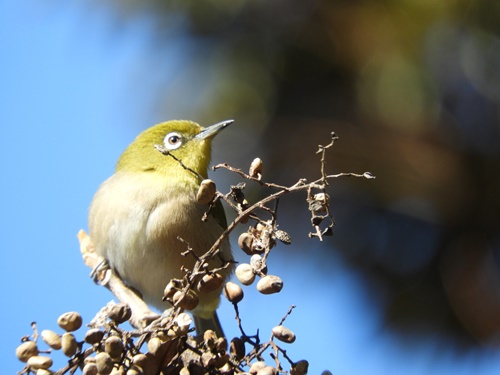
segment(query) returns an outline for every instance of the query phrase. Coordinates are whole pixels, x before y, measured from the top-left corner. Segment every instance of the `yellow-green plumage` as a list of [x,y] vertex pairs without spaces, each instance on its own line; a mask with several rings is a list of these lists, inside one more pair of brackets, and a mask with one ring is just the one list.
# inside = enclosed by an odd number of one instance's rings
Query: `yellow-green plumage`
[[[90,235],[98,253],[107,259],[111,267],[117,271],[125,282],[140,292],[148,303],[162,310],[169,307],[162,299],[164,288],[171,278],[182,278],[181,266],[191,268],[195,262],[193,258],[180,255],[187,247],[176,238],[181,237],[200,255],[207,251],[225,229],[225,217],[221,205],[216,212],[218,218],[210,217],[205,223],[200,220],[207,207],[196,202],[196,195],[200,182],[200,177],[186,169],[175,159],[158,151],[154,145],[160,145],[166,148],[175,147],[169,151],[187,167],[206,179],[211,153],[211,142],[214,135],[228,124],[204,128],[195,123],[187,121],[169,121],[145,130],[128,146],[118,161],[115,173],[103,183],[95,195],[90,208],[89,217]],[[200,303],[193,313],[204,319],[212,320],[219,301],[220,290],[200,297]],[[225,241],[221,246],[221,258],[227,261],[232,259],[229,242]],[[213,266],[221,266],[222,260],[217,257],[213,262]],[[180,140],[171,144],[165,137],[172,134],[170,140]],[[226,276],[230,273],[228,268]]]

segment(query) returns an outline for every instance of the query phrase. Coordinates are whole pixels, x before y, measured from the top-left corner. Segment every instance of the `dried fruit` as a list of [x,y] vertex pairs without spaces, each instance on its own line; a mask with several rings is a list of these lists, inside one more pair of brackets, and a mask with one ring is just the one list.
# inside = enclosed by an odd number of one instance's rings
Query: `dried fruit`
[[76,312],[69,312],[62,314],[58,319],[58,325],[63,329],[68,332],[72,332],[78,330],[82,325],[82,318],[80,314]]
[[293,365],[290,372],[290,375],[303,375],[307,374],[309,364],[307,360],[300,360]]
[[241,249],[248,255],[252,255],[253,253],[252,248],[253,240],[253,236],[247,232],[243,232],[239,237],[238,240],[238,244]]
[[218,289],[223,285],[224,279],[220,274],[216,273],[211,273],[213,274],[208,274],[204,275],[200,281],[198,282],[197,287],[198,291],[202,293],[206,293],[214,291]]
[[87,343],[93,345],[98,343],[103,339],[104,333],[104,332],[96,328],[91,328],[85,333],[84,340]]
[[30,357],[27,362],[29,366],[35,369],[48,369],[52,366],[53,362],[51,358],[50,357],[42,356],[35,355],[35,356]]
[[182,286],[182,281],[178,279],[171,279],[167,285],[164,290],[163,299],[164,300],[172,300],[175,293],[181,289],[182,289],[183,285]]
[[111,357],[108,353],[104,352],[99,352],[101,353],[96,354],[95,358],[96,362],[95,361],[98,371],[99,375],[109,375],[111,372],[113,368],[114,363]]
[[69,357],[71,357],[76,353],[78,346],[75,336],[70,332],[66,332],[62,335],[61,340],[61,344],[62,350],[65,355]]
[[263,368],[267,366],[265,362],[263,361],[257,361],[252,364],[249,370],[249,373],[253,375],[257,374],[258,371]]
[[111,307],[111,308],[108,312],[108,317],[113,321],[118,324],[124,323],[130,319],[132,315],[132,311],[130,307],[126,304],[122,303],[120,303]]
[[175,330],[175,334],[179,336],[183,335],[187,333],[192,322],[192,320],[190,316],[186,313],[180,313],[174,320],[175,325],[176,323]]
[[[149,340],[147,346],[149,354],[150,352],[152,355],[156,355],[160,350],[160,349],[164,343],[161,339],[157,337],[154,337]],[[145,367],[139,363],[137,363],[137,365],[143,368]]]
[[105,340],[104,345],[104,349],[106,353],[108,353],[113,360],[116,360],[121,358],[124,347],[124,345],[122,339],[116,336],[110,336]]
[[217,352],[224,352],[227,350],[228,342],[227,344],[227,339],[224,337],[220,337],[216,340],[215,344],[215,348]]
[[278,374],[277,369],[271,366],[265,366],[264,368],[260,369],[257,373],[257,375],[276,375]]
[[263,167],[263,163],[261,159],[259,158],[255,158],[252,162],[249,169],[249,175],[260,180],[262,177]]
[[271,275],[267,275],[260,279],[258,283],[257,284],[257,289],[260,293],[265,294],[271,294],[280,292],[283,287],[283,281],[277,276]]
[[57,350],[61,349],[61,338],[56,332],[49,330],[44,330],[41,332],[41,336],[44,342],[53,349]]
[[309,201],[309,210],[315,212],[319,213],[324,212],[326,211],[326,207],[328,206],[330,202],[330,198],[328,194],[321,192],[323,193],[318,193],[313,196],[311,201]]
[[83,367],[82,374],[85,375],[97,375],[98,373],[98,369],[96,364],[94,363],[88,363]]
[[199,302],[199,298],[197,293],[194,290],[190,289],[187,292],[179,291],[176,292],[173,297],[173,303],[177,306],[181,307],[182,309],[189,310],[196,308]]
[[[149,361],[149,357],[147,355],[140,353],[138,354],[136,354],[132,359],[132,364],[140,367],[143,368],[147,367]],[[148,352],[149,350],[149,341],[148,343]],[[155,354],[153,353],[152,353],[153,355]]]
[[296,337],[294,333],[289,329],[281,325],[277,325],[279,326],[275,326],[272,330],[272,333],[275,338],[283,342],[288,343],[292,343],[295,341]]
[[238,285],[232,282],[227,282],[224,287],[223,291],[225,296],[229,301],[233,303],[237,303],[241,301],[243,299],[244,295],[242,288]]
[[216,192],[216,187],[215,183],[211,180],[210,179],[206,179],[201,182],[197,195],[197,199],[198,203],[203,204],[207,204],[211,202],[215,196]]
[[254,270],[250,264],[244,263],[240,263],[237,267],[235,271],[235,274],[239,281],[244,285],[250,285],[254,282],[255,278],[255,274]]
[[231,340],[230,345],[230,352],[231,356],[232,356],[239,361],[240,360],[245,357],[245,348],[244,343],[240,338],[236,337]]
[[21,362],[26,362],[28,361],[30,357],[36,356],[40,353],[39,352],[38,348],[35,342],[31,341],[26,341],[19,345],[16,349],[16,355]]
[[203,352],[200,358],[202,366],[205,368],[213,367],[215,363],[215,356],[210,352]]

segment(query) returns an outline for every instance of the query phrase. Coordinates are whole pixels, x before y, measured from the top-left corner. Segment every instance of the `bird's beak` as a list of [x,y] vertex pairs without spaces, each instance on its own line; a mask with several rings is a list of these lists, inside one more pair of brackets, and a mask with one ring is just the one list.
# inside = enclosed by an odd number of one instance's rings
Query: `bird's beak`
[[205,128],[193,138],[195,139],[202,140],[210,138],[215,136],[216,135],[225,128],[234,122],[234,120],[226,120],[221,122],[220,122]]

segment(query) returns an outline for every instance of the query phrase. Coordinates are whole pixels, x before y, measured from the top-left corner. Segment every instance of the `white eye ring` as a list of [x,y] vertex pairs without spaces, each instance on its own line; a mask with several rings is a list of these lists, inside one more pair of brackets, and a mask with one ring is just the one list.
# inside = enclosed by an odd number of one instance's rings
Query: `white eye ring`
[[182,138],[180,134],[176,132],[171,132],[166,135],[164,139],[164,143],[165,147],[169,150],[174,150],[179,148],[182,144]]

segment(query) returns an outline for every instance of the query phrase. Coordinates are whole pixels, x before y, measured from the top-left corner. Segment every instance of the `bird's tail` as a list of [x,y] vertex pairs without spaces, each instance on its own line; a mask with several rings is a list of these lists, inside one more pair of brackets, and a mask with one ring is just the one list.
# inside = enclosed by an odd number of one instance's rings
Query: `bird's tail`
[[216,333],[217,337],[225,337],[219,320],[216,312],[214,311],[210,318],[203,318],[199,316],[195,315],[193,316],[197,335],[203,337],[204,332],[207,330],[212,330]]

